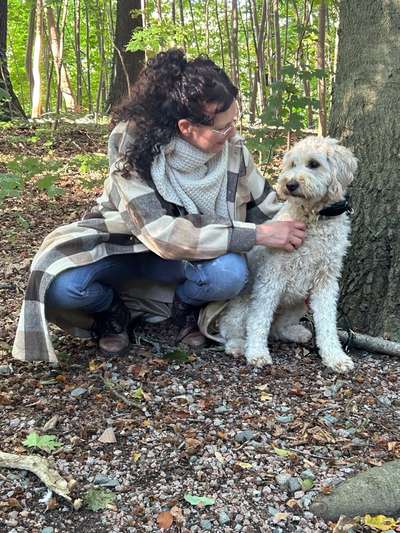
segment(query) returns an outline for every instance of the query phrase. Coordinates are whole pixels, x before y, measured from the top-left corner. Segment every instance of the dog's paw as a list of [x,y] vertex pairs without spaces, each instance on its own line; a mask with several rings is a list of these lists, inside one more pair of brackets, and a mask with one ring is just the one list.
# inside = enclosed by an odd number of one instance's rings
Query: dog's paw
[[322,360],[325,366],[336,372],[340,373],[344,373],[350,371],[354,369],[354,363],[348,355],[343,352],[338,352],[336,353],[322,356]]
[[246,352],[245,355],[248,364],[255,367],[260,368],[261,368],[268,365],[272,365],[273,363],[272,359],[269,353],[262,353],[261,351],[256,353],[252,353]]
[[237,356],[238,355],[244,355],[245,349],[245,340],[240,338],[234,338],[236,339],[231,339],[225,343],[225,353],[231,355]]
[[287,327],[283,330],[279,331],[279,339],[284,341],[296,343],[301,344],[305,344],[309,342],[312,338],[312,334],[310,330],[303,326],[299,324],[295,324]]

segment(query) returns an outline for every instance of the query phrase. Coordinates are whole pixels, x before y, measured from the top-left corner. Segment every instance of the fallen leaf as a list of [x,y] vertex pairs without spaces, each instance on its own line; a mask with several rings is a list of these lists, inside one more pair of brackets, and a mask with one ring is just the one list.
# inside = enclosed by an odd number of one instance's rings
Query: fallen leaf
[[273,397],[271,394],[265,392],[261,392],[260,396],[260,400],[263,401],[271,401]]
[[102,434],[98,439],[100,442],[105,443],[115,443],[117,442],[115,434],[113,428],[109,427],[111,428],[106,428]]
[[185,442],[186,446],[186,453],[189,455],[193,455],[201,448],[202,444],[203,443],[199,440],[194,438],[186,438]]
[[290,450],[274,447],[273,446],[274,453],[279,456],[282,457],[294,458],[296,457],[296,453]]
[[284,512],[277,512],[273,517],[273,522],[277,523],[278,522],[287,520],[289,514]]
[[179,349],[175,350],[167,353],[163,356],[167,361],[185,363],[190,361],[190,357],[189,353]]
[[303,479],[301,483],[303,491],[307,492],[308,491],[312,489],[314,485],[314,481],[310,479]]
[[219,451],[215,451],[215,454],[214,454],[218,461],[222,464],[226,463],[225,462],[225,460],[223,456]]
[[171,527],[173,523],[173,517],[171,513],[172,512],[167,511],[165,512],[160,512],[157,517],[157,523],[160,529],[167,529]]
[[215,503],[215,499],[209,497],[201,496],[196,496],[189,494],[185,494],[184,497],[185,501],[186,501],[192,505],[196,506],[198,505],[207,506],[212,505]]
[[372,516],[368,514],[366,514],[363,519],[364,524],[370,527],[379,531],[388,531],[392,529],[399,523],[395,519],[381,515]]
[[256,389],[260,391],[264,391],[268,390],[269,386],[268,384],[262,384],[264,385],[259,385],[255,386],[255,390]]
[[253,467],[254,466],[250,463],[238,461],[237,463],[241,468],[245,469],[249,469]]
[[132,452],[131,456],[132,456],[133,461],[136,462],[140,459],[141,455],[141,453],[139,452]]
[[86,506],[92,511],[97,511],[106,508],[114,502],[115,496],[110,490],[101,488],[92,488],[87,491],[84,495],[83,499]]
[[175,523],[179,525],[184,523],[185,520],[182,512],[181,508],[177,506],[173,506],[170,510],[170,512],[174,519]]

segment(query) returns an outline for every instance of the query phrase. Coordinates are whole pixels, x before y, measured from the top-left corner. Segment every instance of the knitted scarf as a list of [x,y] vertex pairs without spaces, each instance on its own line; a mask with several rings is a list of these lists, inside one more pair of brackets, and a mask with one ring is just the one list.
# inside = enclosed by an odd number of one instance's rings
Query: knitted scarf
[[227,203],[227,180],[228,142],[225,143],[221,153],[207,153],[195,147],[180,137],[175,137],[169,143],[161,148],[161,152],[154,158],[151,168],[151,175],[158,191],[165,200],[183,207],[190,214],[218,215],[225,218],[229,218]]

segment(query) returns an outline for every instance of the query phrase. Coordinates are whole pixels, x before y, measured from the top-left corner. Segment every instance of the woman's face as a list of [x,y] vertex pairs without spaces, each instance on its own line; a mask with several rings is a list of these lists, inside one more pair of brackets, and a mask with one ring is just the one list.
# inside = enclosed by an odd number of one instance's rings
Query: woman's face
[[[235,124],[239,114],[239,108],[235,99],[226,111],[215,114],[213,125],[208,126],[204,125],[195,124],[185,119],[179,121],[178,126],[184,139],[194,146],[208,153],[217,153],[221,152],[226,141],[232,137],[236,132]],[[213,115],[218,107],[217,103],[211,103],[206,105],[205,109],[206,113]]]

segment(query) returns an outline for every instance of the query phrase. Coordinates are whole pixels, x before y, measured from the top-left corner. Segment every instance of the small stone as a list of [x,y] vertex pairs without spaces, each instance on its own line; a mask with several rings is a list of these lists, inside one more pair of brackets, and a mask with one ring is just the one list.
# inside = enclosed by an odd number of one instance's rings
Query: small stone
[[288,485],[289,479],[291,479],[291,477],[289,474],[281,473],[276,476],[275,479],[281,488],[286,488]]
[[103,486],[104,487],[111,487],[113,488],[119,485],[119,481],[115,479],[110,478],[106,476],[100,474],[96,476],[94,480],[94,484]]
[[77,398],[82,396],[88,392],[86,388],[81,387],[77,387],[70,392],[70,396],[74,398]]
[[298,478],[292,477],[291,476],[288,480],[287,485],[289,491],[293,493],[302,489],[302,486]]
[[283,415],[276,417],[277,422],[279,422],[285,424],[289,423],[293,421],[294,417],[294,416],[290,414],[288,415]]
[[251,440],[255,438],[256,434],[254,431],[250,430],[243,430],[245,431],[240,431],[235,435],[234,440],[238,443],[243,443]]
[[353,447],[362,447],[366,445],[367,444],[366,441],[357,437],[354,437],[351,442]]
[[226,405],[222,405],[214,409],[216,414],[220,414],[225,413],[229,411],[229,409]]
[[12,368],[8,365],[0,365],[0,375],[7,376],[12,374]]
[[334,425],[337,420],[337,418],[331,415],[328,414],[323,417],[323,421],[328,425]]
[[117,443],[114,431],[112,427],[110,427],[106,429],[99,438],[98,440],[103,443]]
[[213,526],[211,521],[206,519],[202,519],[200,522],[200,524],[201,528],[208,531],[212,530]]
[[[377,397],[377,399],[381,405],[386,406],[384,407],[389,407],[392,405],[392,401],[389,397],[384,395],[381,395]],[[0,372],[1,374],[1,369]]]
[[224,525],[229,523],[230,522],[230,518],[228,514],[224,511],[223,510],[219,512],[218,519],[220,525]]
[[40,533],[52,533],[54,532],[54,528],[50,526],[48,526],[43,528],[42,528]]
[[309,479],[314,481],[316,478],[315,474],[309,469],[305,469],[307,470],[302,471],[300,475],[301,479]]
[[74,510],[78,510],[81,509],[83,503],[81,498],[80,500],[79,498],[73,501],[73,506]]

